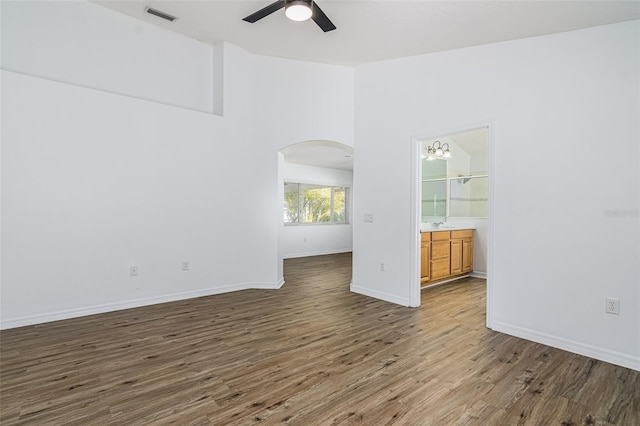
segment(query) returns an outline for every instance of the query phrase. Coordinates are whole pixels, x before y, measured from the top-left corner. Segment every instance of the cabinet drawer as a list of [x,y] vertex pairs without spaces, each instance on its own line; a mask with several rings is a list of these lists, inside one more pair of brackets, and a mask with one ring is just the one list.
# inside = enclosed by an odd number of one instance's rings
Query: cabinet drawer
[[474,233],[474,232],[473,228],[468,230],[461,230],[451,231],[451,238],[453,239],[472,238]]
[[450,255],[450,244],[448,240],[446,241],[433,241],[431,244],[431,259],[433,260],[444,259],[448,262]]
[[450,259],[445,259],[443,260],[436,260],[431,262],[431,279],[437,279],[449,276],[450,274]]
[[439,231],[437,232],[432,232],[432,241],[448,241],[450,238],[450,232],[448,231]]
[[426,241],[427,242],[431,241],[431,233],[429,232],[422,232],[421,235],[421,241],[424,242]]

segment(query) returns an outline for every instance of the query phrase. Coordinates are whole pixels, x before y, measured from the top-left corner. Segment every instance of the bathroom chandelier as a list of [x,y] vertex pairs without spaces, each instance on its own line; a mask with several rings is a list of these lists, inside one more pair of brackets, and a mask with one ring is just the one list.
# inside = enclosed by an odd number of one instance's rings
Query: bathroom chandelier
[[443,143],[442,145],[440,141],[435,141],[432,146],[428,146],[427,152],[428,154],[426,158],[428,160],[443,159],[447,159],[452,158],[449,147],[449,143]]

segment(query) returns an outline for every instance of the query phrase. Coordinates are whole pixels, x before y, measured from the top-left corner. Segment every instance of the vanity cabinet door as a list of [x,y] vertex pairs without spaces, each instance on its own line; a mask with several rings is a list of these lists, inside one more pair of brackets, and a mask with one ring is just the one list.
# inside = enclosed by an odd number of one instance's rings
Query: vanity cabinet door
[[471,229],[467,230],[451,231],[452,245],[452,250],[453,252],[453,240],[459,241],[460,247],[459,245],[460,257],[460,268],[454,272],[453,258],[454,254],[452,253],[452,274],[459,273],[467,273],[473,271],[473,256],[474,234],[474,230]]
[[421,282],[425,282],[430,280],[430,271],[431,249],[431,233],[421,233],[421,250],[420,254],[421,274]]
[[451,274],[453,275],[462,273],[463,269],[463,242],[460,238],[455,240],[451,240]]
[[464,273],[473,271],[473,246],[474,244],[473,237],[469,238],[462,239],[462,272]]

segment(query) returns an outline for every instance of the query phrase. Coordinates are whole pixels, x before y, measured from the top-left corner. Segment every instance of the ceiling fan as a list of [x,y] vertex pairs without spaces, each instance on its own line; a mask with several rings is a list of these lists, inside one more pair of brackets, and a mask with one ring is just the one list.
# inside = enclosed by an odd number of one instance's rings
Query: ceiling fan
[[311,18],[324,32],[333,31],[336,27],[313,0],[279,0],[242,19],[247,22],[253,23],[267,16],[284,7],[286,16],[290,19],[296,21],[303,21]]

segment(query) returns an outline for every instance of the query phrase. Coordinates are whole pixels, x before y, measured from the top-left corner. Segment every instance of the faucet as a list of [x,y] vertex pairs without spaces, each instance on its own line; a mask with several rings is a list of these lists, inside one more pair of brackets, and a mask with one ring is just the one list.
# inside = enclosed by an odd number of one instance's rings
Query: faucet
[[438,227],[444,223],[445,222],[435,222],[432,224],[433,228],[437,228],[435,229],[440,228]]

